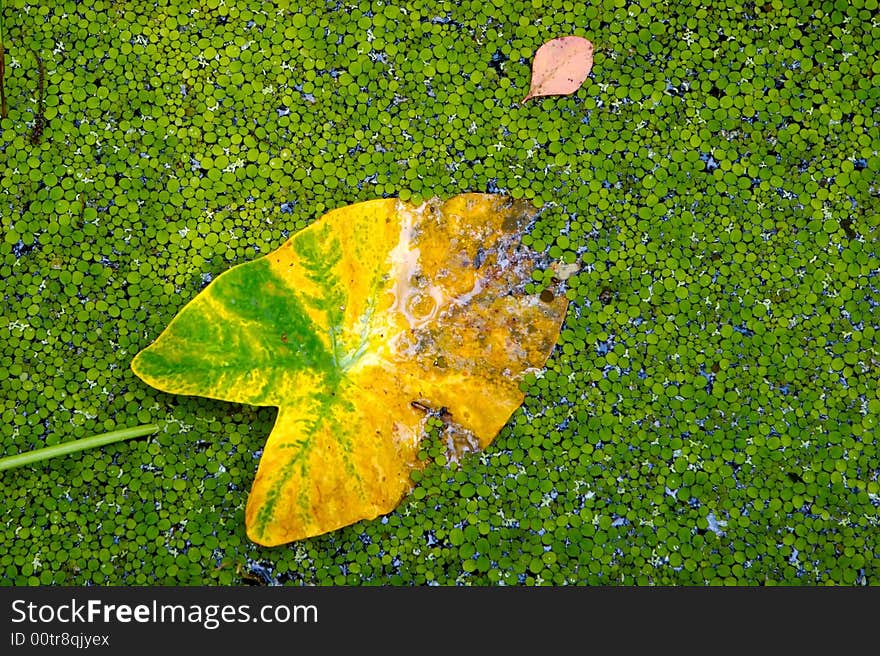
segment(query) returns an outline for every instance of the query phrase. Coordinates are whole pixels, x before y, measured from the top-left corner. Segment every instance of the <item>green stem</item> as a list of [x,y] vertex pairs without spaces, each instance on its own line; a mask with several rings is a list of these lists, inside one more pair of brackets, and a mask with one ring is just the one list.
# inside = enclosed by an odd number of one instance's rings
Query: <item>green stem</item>
[[32,464],[47,459],[109,444],[120,441],[142,436],[156,432],[164,426],[160,423],[154,423],[145,425],[113,431],[106,433],[35,450],[16,455],[0,458],[0,471]]

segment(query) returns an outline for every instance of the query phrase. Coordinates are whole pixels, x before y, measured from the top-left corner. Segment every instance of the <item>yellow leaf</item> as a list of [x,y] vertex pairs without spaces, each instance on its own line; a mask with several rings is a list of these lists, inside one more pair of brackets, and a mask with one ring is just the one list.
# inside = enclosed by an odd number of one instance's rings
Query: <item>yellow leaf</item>
[[410,471],[418,465],[417,453],[429,413],[443,418],[459,451],[487,447],[525,397],[518,387],[525,373],[542,368],[556,341],[568,301],[563,293],[526,294],[534,269],[549,266],[547,256],[522,246],[521,237],[536,213],[531,205],[488,194],[463,194],[445,202],[431,201],[417,207],[394,199],[368,201],[332,211],[267,256],[236,267],[219,276],[173,319],[161,336],[131,362],[134,372],[148,383],[164,391],[280,408],[264,450],[246,509],[247,534],[258,544],[275,545],[323,533],[392,511],[411,487]]

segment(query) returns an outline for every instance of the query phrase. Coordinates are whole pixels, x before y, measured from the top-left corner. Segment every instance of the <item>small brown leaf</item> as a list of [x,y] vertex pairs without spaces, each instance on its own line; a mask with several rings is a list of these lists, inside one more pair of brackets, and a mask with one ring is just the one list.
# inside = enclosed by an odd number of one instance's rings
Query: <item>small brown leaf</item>
[[533,61],[531,85],[528,95],[522,100],[521,104],[534,97],[553,95],[567,95],[577,91],[585,80],[593,65],[593,44],[587,39],[576,36],[567,36],[551,40],[542,45],[536,53]]

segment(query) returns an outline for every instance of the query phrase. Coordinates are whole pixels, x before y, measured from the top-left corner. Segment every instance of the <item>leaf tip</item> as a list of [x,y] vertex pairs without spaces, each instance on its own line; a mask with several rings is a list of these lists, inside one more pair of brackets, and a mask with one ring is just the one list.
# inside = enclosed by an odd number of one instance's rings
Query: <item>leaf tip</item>
[[141,357],[141,351],[132,358],[129,364],[129,367],[132,373],[133,373],[139,378],[144,378],[139,371],[139,365]]

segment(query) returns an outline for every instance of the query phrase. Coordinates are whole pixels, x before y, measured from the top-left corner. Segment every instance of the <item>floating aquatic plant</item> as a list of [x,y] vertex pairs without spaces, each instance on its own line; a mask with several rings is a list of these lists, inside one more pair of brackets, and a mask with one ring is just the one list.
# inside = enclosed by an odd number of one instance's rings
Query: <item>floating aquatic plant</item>
[[6,119],[8,114],[5,87],[5,73],[6,69],[5,62],[5,49],[3,35],[3,13],[4,7],[0,4],[0,119]]
[[[161,419],[168,428],[148,436],[1,473],[0,584],[240,585],[253,571],[264,582],[300,584],[663,584],[870,584],[878,580],[880,366],[878,362],[878,113],[877,0],[828,3],[788,2],[454,2],[348,3],[344,13],[333,3],[275,3],[280,11],[263,11],[253,3],[182,0],[88,3],[3,0],[8,115],[0,128],[0,443],[3,457]],[[413,201],[481,190],[530,200],[545,207],[522,241],[562,264],[534,272],[526,291],[537,296],[575,263],[564,293],[571,300],[553,358],[522,381],[526,399],[485,451],[449,464],[441,415],[429,416],[411,491],[392,513],[279,549],[264,549],[245,536],[245,501],[277,410],[162,393],[137,379],[127,365],[211,279],[231,267],[271,252],[330,208],[388,195]],[[542,43],[566,33],[584,35],[596,45],[597,63],[577,93],[520,102],[530,89],[530,65]],[[38,72],[28,46],[41,54],[46,66],[45,138],[31,147]]]

